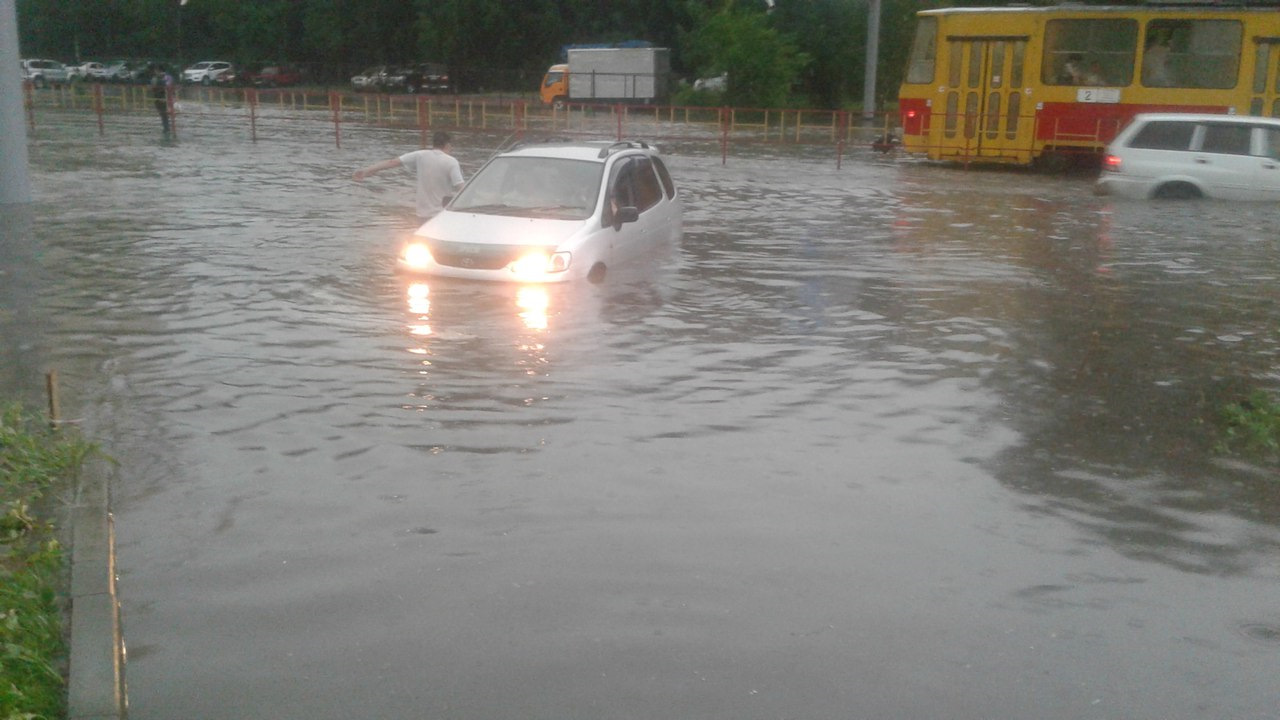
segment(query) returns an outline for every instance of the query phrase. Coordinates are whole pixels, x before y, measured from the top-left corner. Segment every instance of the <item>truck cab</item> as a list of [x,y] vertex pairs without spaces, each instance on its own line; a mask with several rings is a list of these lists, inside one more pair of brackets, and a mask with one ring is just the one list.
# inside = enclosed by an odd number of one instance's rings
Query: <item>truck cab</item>
[[569,64],[555,64],[550,67],[544,76],[540,90],[540,98],[544,104],[559,104],[567,100],[569,92]]

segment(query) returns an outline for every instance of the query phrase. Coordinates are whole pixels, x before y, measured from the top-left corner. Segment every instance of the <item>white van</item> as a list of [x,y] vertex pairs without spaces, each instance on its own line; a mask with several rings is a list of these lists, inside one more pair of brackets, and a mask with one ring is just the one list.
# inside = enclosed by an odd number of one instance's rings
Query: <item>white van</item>
[[58,61],[43,59],[22,59],[21,64],[23,75],[23,79],[30,82],[36,87],[52,86],[57,87],[67,83],[69,79],[69,74],[65,65]]
[[1213,198],[1237,200],[1280,200],[1280,118],[1205,114],[1161,113],[1137,115],[1107,148],[1100,177],[1095,187],[1097,194],[1137,198]]

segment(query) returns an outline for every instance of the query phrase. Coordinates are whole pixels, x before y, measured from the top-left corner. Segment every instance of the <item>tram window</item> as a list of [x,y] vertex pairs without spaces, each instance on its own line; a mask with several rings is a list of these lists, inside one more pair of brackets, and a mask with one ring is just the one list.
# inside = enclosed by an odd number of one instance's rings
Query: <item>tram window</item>
[[1238,155],[1249,155],[1252,131],[1251,126],[1234,124],[1230,125],[1223,125],[1207,124],[1205,129],[1201,147],[1201,152]]
[[935,77],[937,22],[936,18],[922,17],[918,22],[911,52],[906,82],[911,84],[932,83]]
[[955,42],[950,42],[950,56],[948,64],[949,81],[948,83],[949,87],[959,87],[961,79],[963,51],[965,47],[965,43]]
[[1041,81],[1047,85],[1098,85],[1114,87],[1130,85],[1132,79],[1138,32],[1137,21],[1132,19],[1060,19],[1047,21],[1044,36],[1044,54],[1041,60]]
[[987,104],[987,114],[985,120],[987,139],[997,139],[999,135],[999,127],[1001,115],[1000,104],[1001,94],[997,92],[993,92],[989,94]]
[[958,124],[959,105],[958,92],[952,91],[947,94],[945,124],[944,129],[946,137],[951,138],[955,137]]
[[969,63],[967,87],[972,88],[981,87],[983,54],[981,50],[981,45],[977,43],[969,43]]
[[1010,93],[1009,98],[1006,122],[1006,138],[1012,140],[1017,138],[1018,127],[1019,123],[1020,105],[1021,94],[1017,93]]
[[1023,65],[1026,45],[1025,41],[1020,40],[1012,42],[1012,65],[1010,74],[1009,87],[1014,88],[1021,88],[1023,85]]
[[1146,124],[1134,137],[1128,145],[1133,148],[1167,150],[1185,150],[1189,149],[1196,124],[1183,121],[1173,121],[1167,122],[1153,121]]
[[996,41],[991,46],[991,62],[989,87],[994,88],[999,88],[1003,85],[1004,75],[1005,42],[1001,41]]
[[970,92],[966,94],[964,116],[964,136],[969,139],[975,139],[977,131],[979,95],[975,92]]
[[[1271,43],[1259,43],[1255,51],[1254,72],[1254,78],[1252,91],[1255,95],[1265,93],[1266,89],[1267,72],[1269,68],[1270,59],[1272,48]],[[1278,77],[1276,82],[1280,82],[1280,77]],[[1251,114],[1258,114],[1256,111]]]
[[1240,66],[1243,31],[1242,24],[1235,20],[1153,20],[1148,24],[1145,37],[1142,79],[1143,85],[1151,87],[1205,88],[1232,88],[1236,86]]

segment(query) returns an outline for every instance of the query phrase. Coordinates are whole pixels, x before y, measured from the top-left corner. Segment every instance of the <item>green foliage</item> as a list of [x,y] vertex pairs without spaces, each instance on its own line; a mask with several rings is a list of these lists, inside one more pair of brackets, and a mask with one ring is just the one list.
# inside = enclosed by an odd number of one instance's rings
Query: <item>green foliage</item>
[[0,408],[0,719],[9,720],[64,717],[65,691],[60,665],[65,657],[61,613],[57,593],[63,569],[63,556],[51,526],[34,512],[52,486],[75,477],[92,446],[74,438],[55,437],[15,405]]
[[1245,400],[1227,405],[1221,412],[1223,426],[1218,449],[1223,452],[1274,457],[1280,450],[1280,401],[1265,390],[1255,390]]
[[[746,106],[777,106],[800,94],[805,105],[837,108],[862,98],[869,0],[687,0],[295,0],[193,0],[182,6],[178,0],[17,0],[21,55],[65,60],[135,58],[161,60],[177,66],[200,60],[225,59],[248,65],[273,61],[305,64],[318,81],[342,82],[367,65],[430,61],[450,64],[459,89],[533,89],[545,68],[559,59],[562,45],[639,39],[672,49],[672,72],[688,79],[730,73],[731,85],[724,97],[699,101]],[[969,0],[882,0],[877,89],[879,99],[895,97],[919,8],[965,4]]]
[[724,94],[724,104],[742,107],[781,107],[787,104],[800,71],[810,62],[810,57],[799,50],[791,39],[770,26],[768,14],[755,9],[743,9],[729,1],[720,11],[702,14],[695,30],[687,35],[685,46],[686,60],[697,68],[699,76],[705,77],[728,73],[728,86]]

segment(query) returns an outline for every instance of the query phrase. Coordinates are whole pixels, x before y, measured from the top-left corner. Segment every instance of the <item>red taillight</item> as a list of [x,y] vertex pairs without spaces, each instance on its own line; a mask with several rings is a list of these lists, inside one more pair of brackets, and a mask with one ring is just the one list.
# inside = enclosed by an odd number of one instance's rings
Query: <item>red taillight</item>
[[1115,155],[1108,154],[1104,156],[1102,167],[1104,171],[1119,171],[1121,168],[1122,162],[1121,158]]
[[905,114],[905,117],[910,120],[915,118],[918,112],[912,109],[908,109]]

